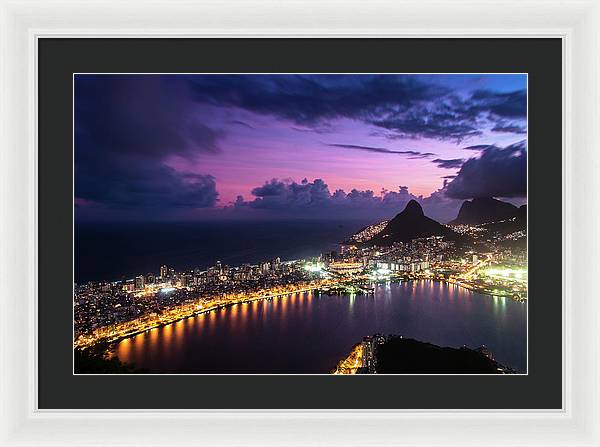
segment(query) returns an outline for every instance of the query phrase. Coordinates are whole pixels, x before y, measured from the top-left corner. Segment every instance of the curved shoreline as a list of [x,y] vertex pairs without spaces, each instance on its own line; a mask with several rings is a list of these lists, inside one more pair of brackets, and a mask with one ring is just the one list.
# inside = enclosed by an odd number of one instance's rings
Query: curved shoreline
[[268,295],[246,299],[234,302],[220,304],[200,310],[195,311],[185,316],[179,317],[169,321],[158,323],[146,328],[132,331],[124,335],[119,335],[118,337],[101,340],[89,346],[74,346],[74,349],[89,349],[101,345],[107,345],[110,352],[114,345],[125,339],[134,337],[134,336],[182,321],[195,316],[230,307],[235,305],[283,297],[293,294],[300,293],[304,293],[318,289],[320,287],[310,287],[291,292],[273,295]]
[[[80,347],[74,346],[74,349],[88,349],[103,344],[108,346],[108,351],[114,350],[115,345],[124,340],[146,332],[185,320],[189,318],[234,306],[235,305],[278,298],[297,293],[303,293],[320,289],[320,287],[309,287],[292,292],[274,295],[267,295],[254,298],[250,298],[234,302],[221,304],[193,312],[188,315],[165,322],[161,322],[146,328],[137,330],[117,337],[112,339],[101,340],[94,344],[86,347]],[[417,278],[407,279],[397,278],[389,282],[403,282],[428,281],[437,282],[464,288],[466,290],[483,295],[492,297],[497,296],[475,288],[469,287],[461,282],[452,282],[447,279],[427,278],[415,279]],[[519,300],[509,296],[502,295],[502,297],[508,298],[518,302],[523,302],[527,300]],[[372,281],[375,283],[379,283],[383,281]]]

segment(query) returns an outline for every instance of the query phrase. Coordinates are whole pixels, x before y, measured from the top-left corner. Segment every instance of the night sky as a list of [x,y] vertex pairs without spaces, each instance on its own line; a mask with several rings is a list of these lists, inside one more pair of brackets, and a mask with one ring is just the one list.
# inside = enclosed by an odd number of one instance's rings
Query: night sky
[[388,218],[399,212],[412,197],[420,201],[428,215],[444,222],[454,218],[463,199],[490,196],[526,203],[526,75],[75,75],[75,196],[76,218],[80,221],[124,221],[311,218]]

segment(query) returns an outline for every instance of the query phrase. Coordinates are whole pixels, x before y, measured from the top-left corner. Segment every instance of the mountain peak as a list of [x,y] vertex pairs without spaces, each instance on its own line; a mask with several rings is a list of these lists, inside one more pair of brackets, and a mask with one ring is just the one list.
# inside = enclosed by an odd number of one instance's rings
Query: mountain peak
[[410,200],[403,211],[398,214],[391,220],[387,224],[384,229],[372,238],[369,242],[372,245],[389,246],[396,242],[407,242],[417,238],[436,236],[443,236],[451,240],[455,240],[459,237],[454,231],[430,218],[425,216],[421,206],[416,200]]
[[421,206],[416,200],[412,199],[407,204],[405,208],[401,214],[408,215],[423,216],[424,214],[423,210]]
[[501,201],[490,197],[474,198],[470,201],[463,202],[456,219],[449,223],[454,224],[480,224],[490,222],[498,221],[513,217],[517,214],[518,208],[510,203]]

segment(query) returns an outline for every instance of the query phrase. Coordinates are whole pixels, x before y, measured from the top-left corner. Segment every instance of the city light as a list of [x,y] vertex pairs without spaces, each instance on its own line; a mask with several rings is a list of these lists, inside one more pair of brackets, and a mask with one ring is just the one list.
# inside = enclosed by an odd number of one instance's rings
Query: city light
[[304,267],[306,271],[312,272],[314,273],[318,273],[323,271],[323,266],[322,266],[318,264],[306,264]]
[[165,293],[163,294],[169,293],[176,290],[176,288],[174,287],[165,287],[160,289],[160,293]]
[[527,274],[527,270],[525,269],[500,268],[493,268],[485,270],[485,274],[492,276],[498,276],[498,275],[507,277],[508,276],[516,276],[520,278]]
[[89,347],[102,342],[112,342],[196,315],[231,306],[259,300],[276,300],[291,293],[312,292],[321,295],[343,294],[351,299],[357,295],[374,295],[377,282],[438,281],[487,295],[523,301],[527,299],[527,276],[526,259],[522,252],[513,253],[486,241],[486,250],[461,249],[452,242],[435,236],[387,246],[356,246],[351,250],[293,261],[282,261],[278,258],[256,264],[230,267],[219,262],[205,270],[197,269],[179,272],[162,265],[159,274],[138,275],[133,278],[120,281],[91,283],[76,286],[74,297],[75,325],[74,347]]

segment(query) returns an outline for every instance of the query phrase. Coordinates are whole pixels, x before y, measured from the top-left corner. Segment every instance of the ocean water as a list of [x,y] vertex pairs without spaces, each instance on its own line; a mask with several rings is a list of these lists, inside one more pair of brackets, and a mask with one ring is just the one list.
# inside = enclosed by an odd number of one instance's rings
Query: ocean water
[[444,283],[422,280],[377,285],[374,295],[364,296],[337,295],[331,296],[300,293],[276,299],[236,305],[186,319],[119,341],[114,352],[122,360],[154,373],[260,374],[327,373],[365,336],[377,333],[399,335],[444,346],[476,348],[485,344],[498,362],[525,373],[527,366],[527,304],[509,299],[483,295],[457,286]]
[[89,281],[113,281],[151,272],[158,273],[161,265],[165,264],[178,270],[196,268],[205,269],[218,261],[232,266],[269,260],[275,257],[288,260],[314,256],[337,248],[339,243],[371,222],[355,221],[306,220],[298,221],[241,222],[237,221],[192,223],[80,223],[75,226],[75,281],[80,284]]

